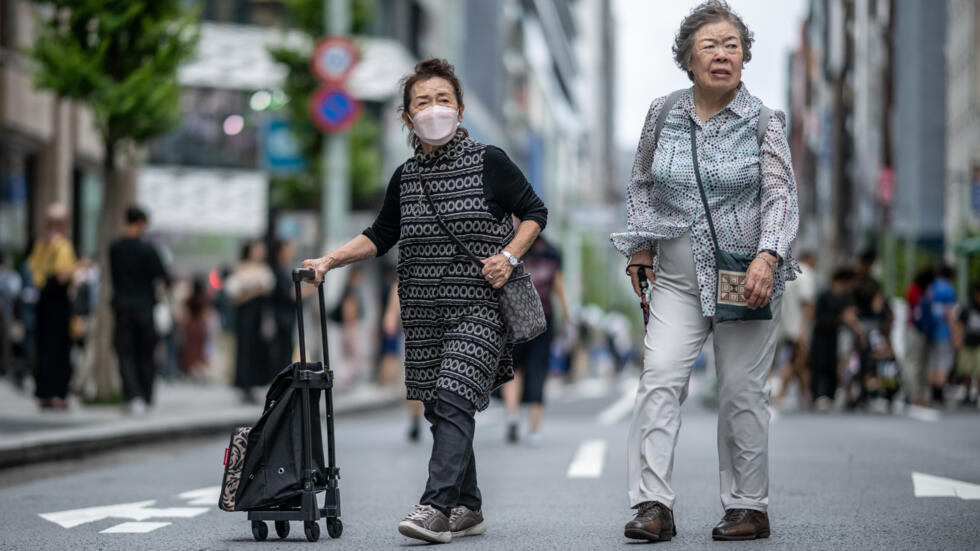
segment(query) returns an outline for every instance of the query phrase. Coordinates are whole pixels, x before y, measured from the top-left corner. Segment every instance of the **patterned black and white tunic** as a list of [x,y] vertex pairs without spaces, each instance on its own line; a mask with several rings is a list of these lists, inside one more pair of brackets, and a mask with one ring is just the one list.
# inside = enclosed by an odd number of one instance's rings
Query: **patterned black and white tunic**
[[375,223],[363,233],[376,244],[380,257],[397,242],[399,246],[398,277],[402,319],[405,335],[405,359],[407,399],[434,401],[438,389],[448,390],[470,401],[479,410],[487,408],[491,391],[513,377],[511,350],[500,314],[497,292],[486,281],[479,270],[442,230],[420,188],[419,173],[437,209],[450,228],[480,259],[497,255],[515,236],[510,214],[546,226],[547,210],[522,174],[500,149],[473,141],[460,131],[453,140],[428,155],[419,151],[395,171],[386,194],[385,203]]

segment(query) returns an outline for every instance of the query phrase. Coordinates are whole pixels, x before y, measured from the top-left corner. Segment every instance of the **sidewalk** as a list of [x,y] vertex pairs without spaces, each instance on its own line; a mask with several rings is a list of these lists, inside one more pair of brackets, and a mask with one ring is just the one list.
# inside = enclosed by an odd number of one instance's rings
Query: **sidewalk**
[[[0,381],[0,469],[24,464],[75,457],[91,452],[183,437],[227,433],[237,426],[253,424],[261,415],[262,405],[243,405],[235,388],[216,384],[208,385],[158,380],[156,403],[144,416],[127,415],[121,406],[85,406],[72,398],[69,411],[41,411],[32,395],[19,390],[6,381]],[[394,406],[404,402],[404,390],[398,387],[386,388],[366,385],[334,393],[334,409],[337,416]]]

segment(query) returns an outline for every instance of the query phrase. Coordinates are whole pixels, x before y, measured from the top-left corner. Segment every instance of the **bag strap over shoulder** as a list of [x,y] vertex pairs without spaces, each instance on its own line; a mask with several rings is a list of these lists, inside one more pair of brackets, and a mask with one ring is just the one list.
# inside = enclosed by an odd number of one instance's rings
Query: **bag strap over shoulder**
[[697,152],[695,125],[693,121],[689,121],[692,159],[695,176],[705,212],[712,240],[716,251],[720,250],[710,208],[702,180],[699,167]]
[[674,91],[667,96],[663,105],[659,113],[656,121],[654,139],[654,151],[659,141],[660,135],[669,113],[684,94],[690,90],[689,88],[685,88]]
[[424,194],[436,218],[437,222],[442,229],[450,238],[454,243],[458,247],[464,252],[475,265],[482,269],[484,265],[482,261],[475,255],[469,247],[452,232],[438,211],[428,191],[425,186],[421,169],[421,165],[419,165],[418,170],[419,184],[421,192]]
[[770,108],[763,105],[761,108],[756,133],[757,141],[760,148],[761,148],[771,118],[773,114],[773,110]]

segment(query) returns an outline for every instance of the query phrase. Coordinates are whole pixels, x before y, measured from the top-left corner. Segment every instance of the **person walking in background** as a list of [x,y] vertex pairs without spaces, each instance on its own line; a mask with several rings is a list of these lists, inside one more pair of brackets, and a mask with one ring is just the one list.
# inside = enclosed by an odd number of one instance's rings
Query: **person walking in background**
[[550,366],[551,348],[555,333],[554,320],[553,294],[557,297],[562,309],[563,319],[568,323],[570,315],[561,274],[562,258],[560,251],[540,234],[524,257],[525,269],[530,275],[541,300],[547,324],[546,332],[528,342],[516,345],[513,350],[515,379],[503,385],[502,393],[506,403],[508,419],[506,441],[515,444],[519,438],[518,424],[520,403],[528,404],[530,408],[528,443],[536,447],[540,442],[540,428],[544,407],[544,389]]
[[336,385],[342,388],[350,386],[354,381],[363,366],[363,346],[361,326],[361,321],[364,315],[362,301],[359,295],[359,288],[363,280],[363,273],[360,268],[356,267],[351,269],[339,300],[330,315],[330,320],[341,325],[341,356],[339,364],[336,369]]
[[399,371],[401,360],[400,356],[402,335],[400,324],[400,308],[398,304],[397,289],[397,281],[393,279],[395,270],[386,269],[383,293],[384,308],[381,316],[380,325],[381,338],[377,372],[378,383],[383,386],[391,385],[400,382]]
[[864,345],[858,348],[859,370],[857,375],[860,391],[859,395],[847,404],[852,408],[866,405],[869,399],[879,394],[882,382],[878,372],[879,356],[888,356],[890,329],[892,325],[893,316],[879,281],[873,275],[877,255],[875,251],[869,249],[861,253],[855,266],[856,280],[854,292],[854,303],[857,309],[857,314],[867,338]]
[[17,324],[15,317],[15,307],[19,299],[22,286],[21,278],[17,272],[9,267],[7,263],[7,258],[4,252],[0,249],[0,376],[12,375],[15,371],[13,361],[14,328]]
[[206,377],[206,371],[209,366],[208,356],[211,310],[211,302],[206,290],[204,281],[196,277],[192,283],[192,288],[190,294],[184,302],[184,309],[183,322],[181,326],[182,336],[182,344],[179,355],[180,368],[183,374],[194,381],[204,381]]
[[275,276],[266,261],[266,246],[261,240],[251,240],[242,249],[241,260],[224,285],[234,306],[235,360],[235,386],[241,389],[243,402],[250,404],[259,404],[259,399],[255,394],[254,387],[268,384],[276,373],[283,367],[274,365],[271,350],[276,337],[275,319],[271,302],[271,294],[275,287]]
[[48,207],[46,214],[46,230],[44,236],[36,242],[28,260],[34,283],[40,293],[36,307],[36,319],[35,344],[36,348],[35,393],[42,409],[68,409],[66,400],[72,369],[70,358],[70,324],[71,306],[68,293],[76,263],[76,256],[72,245],[66,236],[68,225],[68,211],[63,205],[53,204]]
[[838,268],[832,275],[830,287],[819,295],[815,305],[813,334],[810,357],[811,385],[811,392],[817,412],[828,412],[833,409],[836,390],[840,381],[839,336],[842,327],[848,327],[861,342],[865,342],[864,330],[857,316],[857,309],[853,303],[853,291],[856,281],[856,274],[852,268]]
[[[400,360],[398,353],[399,341],[404,337],[401,328],[401,315],[400,302],[398,294],[398,282],[396,281],[391,288],[382,321],[383,340],[385,338],[384,353],[382,360],[382,384],[386,384],[395,378],[385,375],[389,369],[398,367]],[[416,400],[409,400],[409,421],[408,440],[414,443],[420,441],[420,426],[423,413],[423,402]]]
[[276,370],[284,368],[292,363],[293,352],[294,332],[296,324],[296,303],[294,285],[291,274],[296,258],[296,245],[290,241],[281,241],[276,244],[273,256],[274,264],[275,287],[271,297],[275,320],[276,331],[274,345],[273,364]]
[[957,375],[962,378],[966,391],[962,401],[962,405],[974,405],[978,403],[980,368],[980,280],[971,285],[970,301],[960,312],[957,319],[958,322],[955,327],[954,336],[959,351],[957,365]]
[[936,272],[936,277],[926,291],[919,306],[931,313],[931,324],[932,329],[929,339],[928,368],[928,379],[932,392],[932,402],[938,405],[944,405],[944,389],[955,363],[955,350],[952,333],[952,329],[956,324],[955,308],[956,304],[956,294],[952,283],[953,269],[944,264]]
[[800,257],[800,272],[795,281],[787,283],[783,301],[783,313],[781,362],[778,375],[780,381],[778,393],[773,403],[777,408],[783,403],[791,382],[795,379],[799,390],[802,409],[809,409],[811,402],[808,361],[810,346],[810,335],[813,329],[813,323],[817,290],[815,274],[815,256],[810,252],[803,252]]
[[[407,398],[425,403],[425,417],[432,424],[433,444],[426,486],[419,503],[397,528],[406,537],[440,543],[486,531],[473,446],[476,412],[488,407],[491,391],[513,377],[510,343],[500,310],[498,291],[509,279],[517,263],[546,224],[547,210],[519,169],[501,149],[473,141],[460,125],[464,113],[463,89],[452,65],[441,58],[418,62],[413,73],[402,80],[402,119],[411,131],[410,140],[416,152],[396,170],[389,182],[381,210],[373,225],[345,245],[321,258],[304,260],[303,266],[316,270],[315,284],[330,270],[382,255],[398,243],[398,289],[406,350],[405,366]],[[469,259],[453,236],[479,257],[481,266]],[[516,231],[510,215],[522,220]]]
[[[645,121],[626,198],[627,230],[610,236],[617,249],[629,259],[627,270],[638,298],[646,299],[639,274],[652,284],[651,312],[646,329],[644,362],[628,442],[628,480],[630,505],[636,510],[635,518],[624,527],[626,538],[667,541],[676,533],[673,520],[674,491],[671,485],[674,452],[681,424],[681,405],[686,398],[692,367],[708,336],[713,334],[718,380],[718,441],[720,498],[726,514],[712,531],[712,538],[723,540],[764,538],[770,536],[768,454],[770,410],[768,381],[778,340],[781,315],[781,297],[786,281],[796,278],[797,264],[790,251],[799,223],[798,197],[782,113],[776,113],[764,123],[762,102],[748,91],[741,78],[744,64],[751,59],[752,33],[724,1],[710,0],[694,8],[681,24],[674,41],[674,60],[693,82],[693,88],[653,100]],[[715,247],[753,258],[735,291],[720,297]],[[772,319],[715,323],[716,301],[743,306],[748,312],[771,304]]]
[[169,283],[169,277],[155,248],[143,239],[148,222],[147,214],[135,205],[126,209],[123,236],[111,245],[109,251],[110,273],[113,293],[112,302],[115,317],[114,344],[118,359],[124,400],[130,413],[141,414],[152,404],[154,382],[156,375],[154,351],[158,338],[154,317],[154,309],[156,302],[156,284],[161,281]]
[[931,309],[923,309],[921,303],[925,293],[934,279],[933,269],[924,269],[917,273],[906,289],[906,299],[908,310],[905,337],[905,357],[901,364],[902,384],[907,403],[923,406],[927,404],[925,393],[928,384],[926,367],[929,355],[929,341],[932,329],[932,321]]

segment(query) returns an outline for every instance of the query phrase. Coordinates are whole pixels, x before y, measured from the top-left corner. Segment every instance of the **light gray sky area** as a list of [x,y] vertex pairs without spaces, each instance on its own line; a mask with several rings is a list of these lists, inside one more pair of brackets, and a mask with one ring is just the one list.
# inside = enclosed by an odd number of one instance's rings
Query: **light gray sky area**
[[[682,19],[700,2],[693,0],[615,0],[614,5],[617,34],[617,74],[616,141],[620,148],[635,148],[649,104],[655,98],[691,84],[686,75],[674,64],[671,49],[674,37]],[[788,55],[799,41],[801,24],[806,14],[806,0],[729,0],[729,4],[740,15],[754,34],[755,42],[752,48],[752,59],[743,70],[743,81],[751,92],[773,109],[786,110]]]

